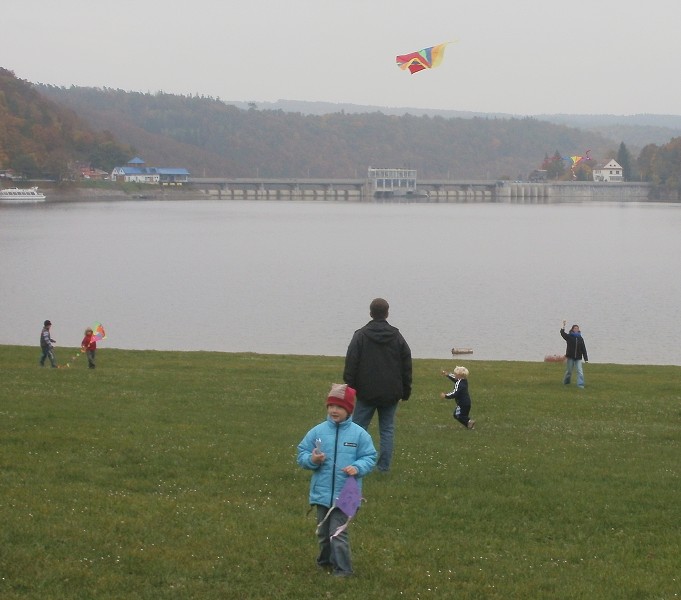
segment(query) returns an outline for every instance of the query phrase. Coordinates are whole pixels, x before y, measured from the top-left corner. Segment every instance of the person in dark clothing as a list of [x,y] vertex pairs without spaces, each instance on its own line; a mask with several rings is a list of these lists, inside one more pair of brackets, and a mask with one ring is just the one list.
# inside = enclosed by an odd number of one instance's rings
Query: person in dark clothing
[[452,373],[443,370],[442,374],[455,383],[453,390],[447,393],[442,392],[439,396],[443,399],[454,399],[457,405],[453,415],[456,420],[469,429],[475,429],[475,421],[470,419],[469,415],[471,407],[471,399],[468,390],[468,378],[469,372],[467,368],[462,366],[456,366]]
[[583,368],[583,363],[588,361],[587,349],[579,327],[577,324],[572,326],[569,333],[565,332],[566,321],[563,321],[563,325],[560,331],[561,336],[566,340],[566,370],[564,375],[563,382],[566,385],[570,384],[572,373],[575,368],[577,369],[577,385],[580,389],[585,387]]
[[53,350],[54,346],[55,340],[51,338],[50,329],[52,324],[50,320],[45,320],[43,328],[40,335],[41,356],[39,362],[40,366],[44,367],[46,358],[50,361],[52,368],[57,368],[56,358]]
[[345,382],[357,391],[357,401],[353,417],[353,421],[368,431],[374,413],[378,412],[380,446],[377,467],[379,471],[387,472],[390,468],[393,454],[394,422],[399,400],[407,401],[411,395],[412,385],[412,363],[411,350],[399,330],[388,323],[389,305],[387,301],[381,298],[375,298],[370,305],[370,315],[372,320],[363,327],[355,331],[347,350],[343,377]]

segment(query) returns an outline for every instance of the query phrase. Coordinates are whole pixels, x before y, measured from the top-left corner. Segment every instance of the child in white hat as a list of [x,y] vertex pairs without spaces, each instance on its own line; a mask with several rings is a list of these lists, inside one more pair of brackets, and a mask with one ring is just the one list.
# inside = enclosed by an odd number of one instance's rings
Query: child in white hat
[[474,429],[475,425],[475,421],[470,419],[469,415],[471,407],[471,399],[468,390],[468,378],[469,372],[467,368],[462,366],[456,366],[452,373],[443,370],[442,374],[454,382],[454,388],[449,392],[440,394],[441,399],[454,399],[457,405],[453,415],[461,424],[469,429]]

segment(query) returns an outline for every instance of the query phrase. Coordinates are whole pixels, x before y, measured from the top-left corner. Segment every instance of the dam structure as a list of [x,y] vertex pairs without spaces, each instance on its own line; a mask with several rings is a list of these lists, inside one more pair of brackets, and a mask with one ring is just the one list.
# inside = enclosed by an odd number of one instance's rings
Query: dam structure
[[290,178],[189,178],[184,187],[210,198],[228,200],[383,202],[474,203],[495,203],[544,204],[566,202],[607,201],[628,202],[649,201],[651,184],[640,182],[530,182],[499,180],[417,180],[415,169],[377,169],[369,168],[367,177],[354,179]]

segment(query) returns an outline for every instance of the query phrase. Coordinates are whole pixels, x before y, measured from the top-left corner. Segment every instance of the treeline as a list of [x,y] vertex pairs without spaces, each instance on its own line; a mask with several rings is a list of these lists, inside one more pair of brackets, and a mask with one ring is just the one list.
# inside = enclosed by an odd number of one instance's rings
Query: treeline
[[46,98],[31,84],[18,78],[10,71],[0,68],[0,169],[13,171],[28,178],[46,177],[59,180],[69,176],[79,163],[93,164],[107,170],[127,159],[133,150],[130,146],[119,143],[112,133],[91,128],[71,110]]
[[[10,168],[29,177],[44,176],[62,177],[65,169],[77,160],[107,171],[126,162],[137,153],[151,166],[186,167],[193,176],[363,178],[368,167],[407,167],[417,169],[421,179],[526,179],[533,170],[540,169],[549,157],[582,154],[589,148],[592,161],[581,163],[578,178],[589,179],[591,165],[614,158],[624,167],[627,179],[653,182],[662,187],[680,186],[679,138],[661,146],[649,144],[639,152],[593,132],[532,118],[460,117],[388,115],[381,112],[312,114],[259,109],[255,103],[245,109],[229,105],[217,98],[131,92],[106,88],[57,87],[25,82],[16,78],[11,72],[0,68],[0,169]],[[556,177],[572,177],[564,171]]]
[[208,97],[139,93],[111,89],[41,86],[40,91],[52,99],[73,109],[93,126],[111,129],[123,142],[135,146],[147,164],[187,167],[194,175],[238,177],[364,177],[368,166],[417,168],[420,178],[465,179],[526,178],[529,172],[539,167],[546,153],[559,149],[565,154],[591,148],[594,155],[604,155],[613,144],[599,135],[530,118],[449,118],[411,115],[393,116],[378,112],[351,114],[340,112],[323,115],[313,115],[272,110],[261,110],[255,105],[242,109]]
[[[624,181],[637,181],[653,183],[655,188],[652,196],[663,197],[677,196],[681,189],[681,137],[672,138],[669,143],[660,146],[653,144],[646,145],[635,160],[625,144],[621,143],[617,152],[611,152],[612,156],[622,168]],[[594,161],[580,161],[573,169],[568,165],[565,158],[557,152],[550,156],[546,155],[541,168],[546,174],[547,180],[569,180],[574,179],[584,181],[593,180],[592,171],[595,166]]]
[[652,182],[656,187],[656,193],[661,197],[669,196],[675,191],[678,197],[681,192],[681,137],[676,137],[667,144],[660,146],[649,144],[642,149],[637,160],[637,166],[642,180]]

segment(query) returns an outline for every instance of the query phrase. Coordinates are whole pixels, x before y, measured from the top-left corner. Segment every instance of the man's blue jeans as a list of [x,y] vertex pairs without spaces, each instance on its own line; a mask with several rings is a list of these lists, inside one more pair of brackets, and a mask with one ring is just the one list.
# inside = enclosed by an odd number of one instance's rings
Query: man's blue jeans
[[352,417],[353,421],[358,424],[367,431],[375,411],[378,411],[379,430],[380,446],[377,467],[379,471],[388,471],[391,465],[393,450],[394,426],[394,420],[398,405],[397,402],[389,406],[383,407],[374,407],[357,400],[356,404]]
[[585,384],[584,381],[583,364],[583,360],[579,359],[575,359],[567,358],[566,371],[565,371],[563,383],[567,385],[570,384],[572,373],[576,366],[577,372],[577,387],[583,388]]

